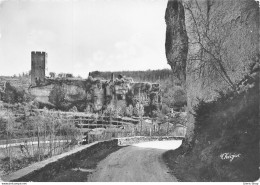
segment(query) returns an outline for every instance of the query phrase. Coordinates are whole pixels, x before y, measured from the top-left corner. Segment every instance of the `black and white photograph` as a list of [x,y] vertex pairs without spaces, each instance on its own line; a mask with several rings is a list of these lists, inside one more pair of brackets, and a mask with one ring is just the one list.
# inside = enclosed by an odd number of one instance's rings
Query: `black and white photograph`
[[260,120],[260,89],[259,84],[260,70],[259,13],[260,9],[259,0],[0,0],[0,185],[20,185],[63,182],[75,183],[83,182],[130,183],[147,182],[169,182],[178,184],[196,182],[240,183],[246,185],[260,185]]

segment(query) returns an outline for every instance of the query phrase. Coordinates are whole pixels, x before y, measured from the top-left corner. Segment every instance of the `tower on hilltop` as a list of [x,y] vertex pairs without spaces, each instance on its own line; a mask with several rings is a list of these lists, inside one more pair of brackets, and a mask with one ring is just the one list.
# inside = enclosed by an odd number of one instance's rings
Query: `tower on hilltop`
[[45,73],[47,57],[47,53],[45,52],[38,52],[32,51],[31,54],[31,84],[32,86],[36,86],[45,81]]

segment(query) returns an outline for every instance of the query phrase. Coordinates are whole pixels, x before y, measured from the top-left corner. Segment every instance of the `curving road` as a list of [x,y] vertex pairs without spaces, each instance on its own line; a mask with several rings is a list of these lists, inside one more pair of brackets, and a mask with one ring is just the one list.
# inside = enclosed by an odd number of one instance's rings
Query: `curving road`
[[173,182],[177,181],[175,177],[170,174],[166,166],[162,160],[162,155],[166,150],[178,148],[181,144],[181,141],[175,141],[159,141],[149,142],[137,144],[131,146],[125,147],[109,155],[107,158],[100,162],[96,169],[90,177],[88,181],[97,182],[159,182]]

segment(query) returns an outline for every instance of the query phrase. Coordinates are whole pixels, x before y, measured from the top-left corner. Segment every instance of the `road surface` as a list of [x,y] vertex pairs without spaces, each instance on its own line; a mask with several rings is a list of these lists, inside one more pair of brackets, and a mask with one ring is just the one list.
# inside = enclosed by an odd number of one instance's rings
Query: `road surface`
[[176,149],[181,145],[181,141],[175,141],[160,141],[148,142],[137,144],[131,146],[125,147],[109,155],[109,156],[99,163],[96,169],[90,176],[89,181],[96,182],[173,182],[177,181],[175,177],[170,174],[166,166],[162,160],[162,154],[166,151],[170,149]]

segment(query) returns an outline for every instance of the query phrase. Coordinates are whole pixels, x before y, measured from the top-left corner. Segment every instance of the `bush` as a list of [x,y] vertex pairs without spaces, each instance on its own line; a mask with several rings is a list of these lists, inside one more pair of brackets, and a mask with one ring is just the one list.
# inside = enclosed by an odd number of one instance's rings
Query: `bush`
[[[195,121],[194,136],[191,143],[184,142],[183,147],[177,150],[182,150],[180,155],[174,159],[178,162],[174,166],[175,174],[177,178],[186,181],[246,181],[251,182],[257,180],[259,177],[259,119],[259,79],[257,79],[250,84],[251,86],[245,90],[238,93],[234,92],[226,92],[228,93],[219,92],[219,96],[215,101],[207,102],[200,100],[198,104],[194,109],[195,113]],[[221,159],[220,155],[224,153],[240,154],[240,157],[236,158],[232,161]]]
[[7,82],[6,84],[6,88],[4,93],[0,92],[1,93],[0,95],[1,99],[3,102],[12,104],[19,103],[27,102],[31,100],[32,98],[29,94],[25,92],[26,91],[22,89],[18,89],[11,85],[11,84]]
[[163,94],[163,104],[167,105],[169,107],[173,108],[177,110],[179,110],[186,105],[187,105],[187,99],[186,92],[183,87],[177,86],[173,86],[173,87],[165,89],[165,92]]
[[49,101],[57,107],[57,109],[62,109],[63,107],[64,102],[65,104],[65,92],[61,85],[55,85],[50,93],[49,97]]

